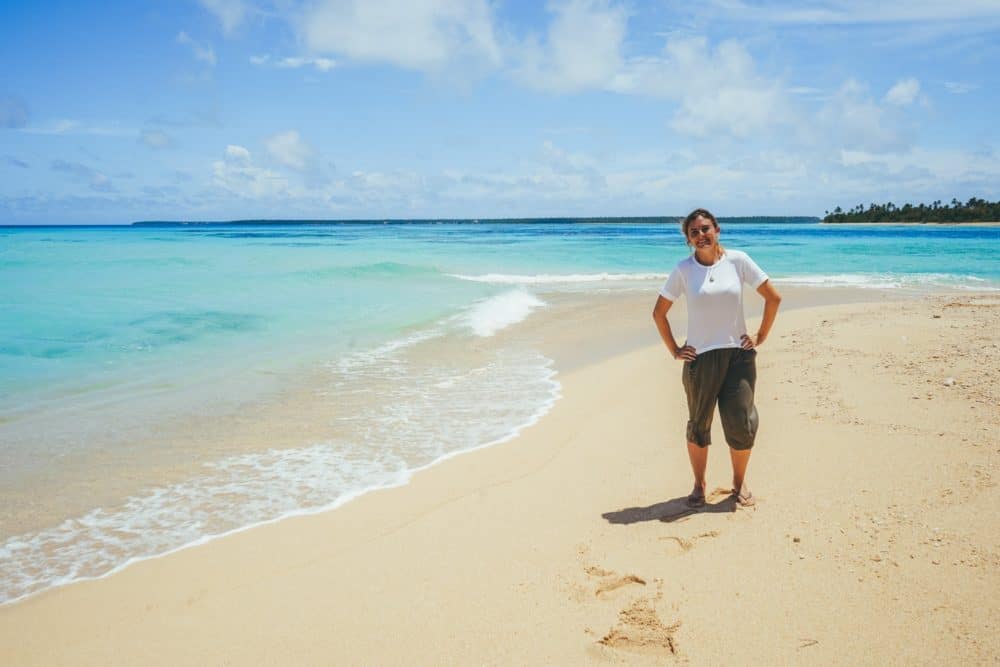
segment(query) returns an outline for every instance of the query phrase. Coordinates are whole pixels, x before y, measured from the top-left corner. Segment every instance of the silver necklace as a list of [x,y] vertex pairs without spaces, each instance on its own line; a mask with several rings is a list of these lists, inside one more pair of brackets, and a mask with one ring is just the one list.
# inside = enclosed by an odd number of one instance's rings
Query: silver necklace
[[716,268],[721,261],[721,257],[717,257],[714,263],[708,267],[708,280],[710,283],[714,282],[714,273]]
[[[713,264],[707,266],[708,283],[714,282],[714,275],[715,269],[718,265],[721,259],[721,255],[717,255]],[[701,263],[697,261],[697,255],[694,260],[699,263]]]

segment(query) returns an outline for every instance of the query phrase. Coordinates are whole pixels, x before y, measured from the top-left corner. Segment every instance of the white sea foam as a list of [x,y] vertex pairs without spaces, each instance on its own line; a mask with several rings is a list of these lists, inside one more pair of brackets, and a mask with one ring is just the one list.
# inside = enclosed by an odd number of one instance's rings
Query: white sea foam
[[598,273],[576,274],[508,274],[492,273],[479,275],[448,274],[452,277],[468,281],[496,284],[525,285],[569,284],[578,283],[622,282],[633,282],[659,280],[665,280],[668,274],[664,273]]
[[281,450],[235,457],[207,465],[203,475],[186,482],[152,489],[143,495],[131,497],[118,508],[99,508],[40,532],[12,537],[0,545],[0,603],[14,602],[41,590],[77,581],[107,576],[135,562],[167,554],[227,534],[287,517],[336,507],[368,490],[401,484],[408,478],[403,464],[389,456],[369,461],[350,457],[346,451],[328,444],[317,444],[303,449]]
[[394,358],[395,354],[420,343],[439,337],[445,333],[442,328],[431,328],[419,331],[397,339],[392,340],[371,349],[363,350],[343,356],[330,363],[329,367],[348,373],[355,367],[366,367],[381,360]]
[[830,275],[803,275],[773,278],[773,282],[782,284],[827,287],[847,287],[888,289],[902,287],[900,279],[888,275],[868,274],[832,274]]
[[521,290],[513,290],[486,299],[474,305],[463,317],[464,324],[473,331],[475,335],[482,337],[488,337],[509,326],[524,320],[536,309],[545,305],[543,301],[527,291]]
[[[911,287],[937,287],[992,291],[1000,290],[984,279],[975,276],[938,273],[842,273],[838,274],[813,274],[793,275],[774,278],[775,283],[827,287],[855,287],[865,289],[891,289]],[[448,274],[462,280],[494,284],[550,286],[568,288],[588,286],[598,283],[614,284],[618,290],[632,283],[645,283],[666,280],[668,273],[642,273],[531,274],[506,274],[496,273],[476,275]]]
[[774,278],[774,282],[783,284],[825,287],[851,287],[865,289],[934,288],[965,289],[987,291],[996,291],[1000,289],[989,285],[987,281],[976,276],[935,273],[920,274],[916,273],[859,273],[855,274],[831,274],[799,275]]
[[335,438],[303,447],[238,455],[205,465],[200,474],[185,482],[150,489],[115,507],[100,508],[42,531],[10,537],[0,544],[0,604],[15,601],[46,589],[79,580],[105,577],[137,561],[158,557],[254,526],[335,508],[369,491],[407,483],[413,473],[453,456],[508,440],[547,413],[561,392],[550,360],[531,349],[484,350],[458,360],[431,355],[408,355],[411,346],[442,334],[437,330],[420,333],[382,346],[366,354],[353,355],[350,363],[331,367],[331,409],[338,417]]

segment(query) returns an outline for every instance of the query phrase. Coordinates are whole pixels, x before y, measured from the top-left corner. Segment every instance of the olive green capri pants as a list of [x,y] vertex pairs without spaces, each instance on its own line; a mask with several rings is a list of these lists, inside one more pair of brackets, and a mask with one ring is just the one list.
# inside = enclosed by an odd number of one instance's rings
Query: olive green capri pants
[[687,424],[687,441],[703,447],[711,444],[711,429],[716,403],[718,407],[726,440],[730,447],[737,450],[748,450],[753,447],[758,425],[758,415],[754,402],[754,392],[756,377],[755,357],[757,351],[738,348],[721,348],[698,354],[694,361],[684,363],[683,380],[689,411],[689,420]]

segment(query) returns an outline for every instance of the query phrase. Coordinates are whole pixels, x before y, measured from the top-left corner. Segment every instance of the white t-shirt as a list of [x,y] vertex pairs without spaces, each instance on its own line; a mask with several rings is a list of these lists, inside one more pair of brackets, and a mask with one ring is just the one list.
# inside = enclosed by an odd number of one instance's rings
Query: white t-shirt
[[741,347],[741,336],[747,333],[743,308],[742,287],[744,283],[756,289],[769,278],[750,257],[742,251],[726,249],[722,257],[714,265],[706,266],[699,263],[693,255],[679,262],[668,278],[660,293],[666,299],[675,302],[683,295],[688,299],[688,328],[686,344],[692,346],[698,354],[714,349]]

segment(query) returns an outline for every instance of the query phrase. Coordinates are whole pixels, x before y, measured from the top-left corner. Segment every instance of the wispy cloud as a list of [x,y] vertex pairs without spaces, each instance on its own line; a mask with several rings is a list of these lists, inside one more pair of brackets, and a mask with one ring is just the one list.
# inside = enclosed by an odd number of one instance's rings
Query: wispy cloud
[[12,96],[0,97],[0,128],[16,129],[25,127],[29,121],[29,114],[27,106],[23,100]]
[[314,53],[335,53],[362,62],[385,63],[412,70],[435,72],[445,70],[459,63],[466,67],[472,61],[484,61],[495,66],[501,61],[501,52],[495,36],[491,6],[484,0],[382,0],[375,2],[364,0],[322,0],[308,6],[304,14],[294,21],[307,48]]
[[943,84],[948,91],[953,94],[966,94],[977,90],[981,87],[977,84],[965,82],[951,81],[945,81]]
[[675,39],[667,42],[662,56],[632,59],[616,79],[612,89],[621,92],[662,97],[679,103],[670,124],[677,131],[694,137],[704,137],[717,134],[745,137],[787,125],[791,120],[792,105],[781,83],[758,72],[755,62],[746,47],[737,41],[724,41],[713,47],[705,37]]
[[95,169],[81,163],[77,162],[61,160],[55,160],[50,165],[52,170],[58,172],[67,174],[72,177],[75,181],[86,183],[90,189],[99,192],[113,192],[115,189],[109,178],[104,174]]
[[555,93],[589,90],[604,90],[623,94],[661,98],[677,104],[669,125],[679,133],[696,137],[718,134],[746,137],[755,132],[789,123],[790,94],[781,83],[759,73],[748,50],[740,42],[728,40],[713,46],[706,37],[683,37],[670,34],[659,54],[629,55],[625,53],[629,11],[606,0],[571,0],[550,7],[553,17],[544,40],[534,37],[508,46],[513,64],[511,74],[515,80],[532,88]]
[[788,88],[788,92],[795,95],[809,96],[814,97],[825,95],[826,91],[819,88],[807,86],[796,86]]
[[183,31],[178,34],[176,39],[179,44],[185,45],[191,48],[195,58],[213,67],[217,64],[217,60],[214,50],[210,45],[195,41],[187,32]]
[[839,48],[848,37],[842,34],[842,30],[863,30],[867,35],[851,34],[850,39],[865,40],[873,48],[888,52],[898,49],[933,46],[940,52],[947,50],[973,57],[995,46],[995,30],[1000,29],[1000,4],[993,0],[957,0],[950,2],[935,0],[917,0],[881,3],[858,0],[706,0],[687,4],[680,10],[693,25],[720,27],[725,26],[743,35],[775,30],[810,37],[826,32],[833,40],[833,48]]
[[336,62],[332,59],[321,57],[297,57],[271,58],[271,56],[266,55],[256,55],[249,58],[250,63],[257,66],[267,66],[282,69],[296,69],[310,66],[319,71],[326,72],[332,69],[336,66]]
[[199,0],[199,3],[219,20],[225,33],[229,34],[235,31],[242,23],[249,12],[247,4],[241,0]]
[[210,109],[205,110],[197,110],[167,115],[162,114],[152,117],[149,121],[150,124],[166,127],[177,128],[219,128],[223,126],[217,111]]
[[165,133],[159,130],[155,130],[145,129],[140,132],[138,138],[138,142],[150,148],[157,149],[163,149],[172,147],[174,143],[171,137]]
[[5,161],[9,164],[16,167],[21,168],[30,168],[30,165],[26,162],[15,157],[10,155],[5,156]]
[[828,24],[850,25],[880,23],[906,23],[1000,19],[1000,5],[992,0],[954,0],[946,3],[935,0],[910,0],[906,2],[875,3],[864,0],[826,0],[806,2],[794,2],[768,0],[751,4],[738,0],[714,0],[706,5],[718,10],[731,20],[741,21],[750,20],[772,23],[823,25]]
[[107,136],[134,136],[136,131],[130,128],[114,126],[101,126],[87,125],[80,121],[71,119],[59,119],[40,125],[30,125],[20,129],[27,134],[52,135],[84,135]]
[[564,92],[607,87],[622,68],[624,60],[622,48],[626,33],[628,14],[624,7],[612,5],[605,0],[572,0],[549,6],[553,16],[544,42],[533,36],[509,48],[515,59],[513,74],[516,79],[532,87],[553,92]]
[[216,187],[236,197],[252,199],[284,197],[290,196],[288,180],[276,172],[256,166],[248,149],[239,145],[227,145],[223,159],[214,161],[212,165],[213,182]]
[[271,136],[265,143],[268,153],[279,163],[295,170],[305,170],[313,160],[313,150],[300,136],[297,131],[291,130]]
[[819,142],[837,149],[863,151],[874,154],[899,152],[909,148],[909,139],[895,115],[900,113],[895,106],[886,102],[880,103],[873,98],[864,84],[854,79],[848,79],[818,113],[810,128]]
[[920,85],[918,80],[914,78],[908,78],[899,81],[890,88],[885,97],[885,101],[896,106],[908,106],[916,100],[920,92]]
[[45,125],[25,127],[23,131],[33,134],[39,134],[60,135],[75,132],[83,126],[79,121],[67,119],[60,119],[49,123]]
[[227,145],[225,153],[227,160],[241,164],[249,164],[251,157],[249,150],[242,146],[236,145]]

